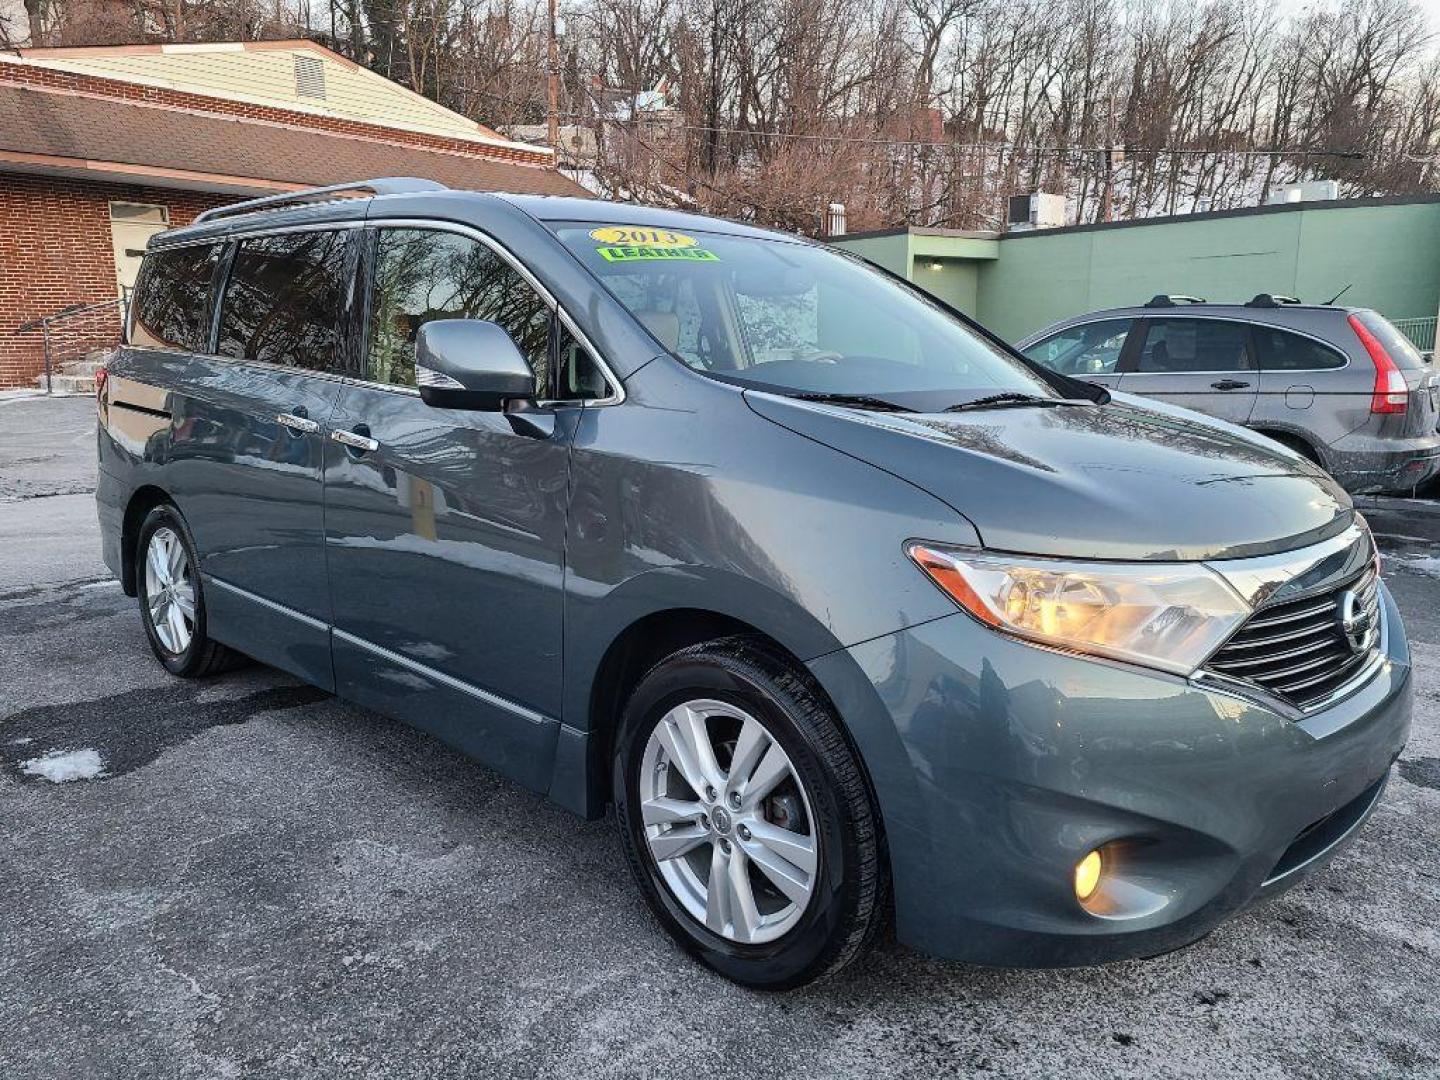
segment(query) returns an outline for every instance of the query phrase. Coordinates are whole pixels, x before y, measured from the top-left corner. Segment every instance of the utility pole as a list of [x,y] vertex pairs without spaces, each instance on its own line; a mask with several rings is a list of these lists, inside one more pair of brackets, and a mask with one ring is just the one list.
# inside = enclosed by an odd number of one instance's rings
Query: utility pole
[[557,0],[548,0],[548,101],[547,105],[548,141],[558,160],[560,150],[559,121],[559,55],[557,25]]

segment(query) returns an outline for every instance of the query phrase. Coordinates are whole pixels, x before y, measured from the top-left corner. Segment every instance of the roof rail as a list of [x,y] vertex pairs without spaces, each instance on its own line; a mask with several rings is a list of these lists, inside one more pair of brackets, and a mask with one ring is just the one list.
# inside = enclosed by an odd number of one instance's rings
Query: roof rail
[[1143,306],[1150,308],[1175,307],[1181,303],[1194,304],[1202,304],[1207,302],[1204,298],[1183,294],[1157,294]]
[[348,193],[375,195],[401,194],[431,191],[448,190],[445,185],[427,179],[411,177],[388,177],[305,189],[247,200],[206,210],[197,216],[192,223],[196,224],[264,209],[328,201]]
[[1260,293],[1245,303],[1245,307],[1262,308],[1276,308],[1286,305],[1294,305],[1302,303],[1299,298],[1291,296],[1278,294]]

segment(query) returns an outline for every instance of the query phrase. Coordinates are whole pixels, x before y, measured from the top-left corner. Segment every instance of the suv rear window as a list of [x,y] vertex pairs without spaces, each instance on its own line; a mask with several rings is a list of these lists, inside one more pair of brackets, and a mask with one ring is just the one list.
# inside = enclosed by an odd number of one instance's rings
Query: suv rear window
[[1386,318],[1373,310],[1359,310],[1354,313],[1361,323],[1377,338],[1396,365],[1403,369],[1418,369],[1425,367],[1422,355],[1413,343]]
[[341,232],[313,231],[254,237],[241,241],[230,270],[221,307],[217,352],[224,356],[310,370],[325,370],[334,366],[347,263],[347,234]]
[[1334,369],[1345,366],[1346,357],[1331,346],[1278,328],[1254,325],[1253,330],[1259,367],[1263,371]]
[[223,246],[219,244],[201,244],[149,252],[144,257],[132,307],[129,342],[142,347],[166,347],[203,353],[208,347],[207,309],[213,273]]

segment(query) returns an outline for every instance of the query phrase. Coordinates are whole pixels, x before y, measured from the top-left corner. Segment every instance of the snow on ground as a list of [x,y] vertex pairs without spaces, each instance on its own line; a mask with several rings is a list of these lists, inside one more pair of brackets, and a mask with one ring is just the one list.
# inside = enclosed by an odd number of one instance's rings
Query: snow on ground
[[93,779],[104,775],[104,761],[97,750],[87,748],[73,751],[52,750],[41,756],[22,762],[20,768],[25,774],[44,778],[56,783]]
[[1385,561],[1394,568],[1432,577],[1440,578],[1440,556],[1434,555],[1385,555]]

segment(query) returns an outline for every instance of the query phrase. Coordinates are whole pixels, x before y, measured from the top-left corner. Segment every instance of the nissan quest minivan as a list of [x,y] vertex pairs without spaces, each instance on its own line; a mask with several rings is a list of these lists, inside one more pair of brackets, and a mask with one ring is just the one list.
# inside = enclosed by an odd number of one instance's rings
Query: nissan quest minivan
[[99,505],[106,561],[138,603],[154,654],[177,677],[209,676],[245,655],[432,733],[537,793],[590,818],[613,806],[628,863],[654,915],[683,948],[725,976],[756,987],[789,988],[837,971],[860,955],[890,917],[900,941],[941,957],[1000,966],[1076,965],[1157,954],[1193,941],[1251,902],[1290,886],[1353,836],[1374,808],[1410,729],[1410,654],[1367,527],[1337,484],[1303,457],[1236,426],[1085,383],[1031,362],[932,298],[846,254],[793,237],[700,216],[585,200],[453,191],[403,178],[272,197],[217,210],[150,241],[121,349],[100,388]]

